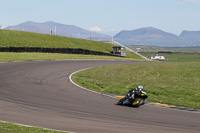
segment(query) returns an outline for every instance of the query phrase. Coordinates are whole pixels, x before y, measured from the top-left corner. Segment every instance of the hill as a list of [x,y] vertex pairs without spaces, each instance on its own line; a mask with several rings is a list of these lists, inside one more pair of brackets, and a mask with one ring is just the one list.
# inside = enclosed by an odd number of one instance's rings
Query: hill
[[132,37],[130,38],[143,37],[150,37],[159,38],[164,37],[177,38],[177,36],[170,33],[165,32],[161,30],[151,27],[146,27],[148,28],[142,28],[134,30],[128,31],[126,31],[124,30],[117,34],[115,37],[116,38],[121,37],[128,38]]
[[50,35],[35,33],[20,31],[2,30],[0,30],[0,47],[33,47],[52,48],[78,48],[85,49],[93,51],[98,51],[106,53],[110,53],[112,50],[113,44],[100,42],[87,40],[81,39],[72,38],[60,36]]
[[188,31],[184,30],[180,35],[180,37],[185,38],[200,38],[200,31]]
[[[114,39],[119,42],[126,45],[139,45],[150,46],[169,47],[181,47],[196,46],[200,46],[199,32],[191,32],[189,33],[185,31],[179,36],[163,31],[152,27],[148,27],[146,28],[142,28],[134,30],[128,31],[123,30],[114,36]],[[192,36],[192,40],[191,38]]]
[[81,28],[74,25],[66,25],[58,23],[57,23],[50,21],[43,23],[38,23],[30,21],[29,21],[22,23],[18,25],[6,27],[10,30],[25,31],[39,33],[48,34],[64,36],[76,38],[88,39],[97,40],[110,40],[111,38],[110,36],[102,34],[95,32],[89,31]]
[[190,46],[200,46],[200,31],[183,31],[180,35],[180,37],[183,41],[184,39],[184,42],[188,44]]

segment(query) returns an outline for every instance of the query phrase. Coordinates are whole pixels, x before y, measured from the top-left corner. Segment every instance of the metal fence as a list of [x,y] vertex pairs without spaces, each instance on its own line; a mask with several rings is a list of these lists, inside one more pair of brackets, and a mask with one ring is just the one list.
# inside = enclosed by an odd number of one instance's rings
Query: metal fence
[[48,28],[38,28],[25,26],[23,27],[7,27],[3,29],[6,30],[10,30],[21,31],[30,32],[44,34],[55,35],[59,36],[63,36],[73,38],[77,38],[96,41],[106,42],[110,42],[112,38],[113,37],[101,37],[93,35],[89,35],[85,33],[81,33],[66,31],[55,30],[54,28],[46,29]]
[[115,56],[117,55],[113,55],[112,53],[105,53],[97,51],[93,51],[82,49],[76,48],[78,49],[68,48],[48,48],[32,47],[0,47],[0,52],[34,52],[49,53],[58,53],[73,54],[78,54],[93,55],[108,56]]

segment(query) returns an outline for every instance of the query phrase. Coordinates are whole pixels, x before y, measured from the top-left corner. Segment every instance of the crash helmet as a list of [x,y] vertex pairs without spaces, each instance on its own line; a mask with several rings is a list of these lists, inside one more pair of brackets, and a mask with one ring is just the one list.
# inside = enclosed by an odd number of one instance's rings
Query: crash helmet
[[139,85],[138,84],[137,89],[138,91],[142,91],[143,90],[143,86]]

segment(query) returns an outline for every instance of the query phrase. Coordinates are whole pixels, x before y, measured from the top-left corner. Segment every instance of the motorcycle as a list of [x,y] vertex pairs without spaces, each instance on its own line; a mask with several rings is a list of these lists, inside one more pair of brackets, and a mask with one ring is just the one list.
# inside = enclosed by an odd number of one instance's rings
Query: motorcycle
[[145,99],[148,98],[148,97],[145,91],[140,91],[142,92],[135,92],[135,95],[133,99],[133,97],[129,98],[131,97],[128,98],[127,94],[129,93],[125,94],[127,95],[125,96],[119,100],[117,104],[120,105],[127,105],[131,106],[138,107],[145,104]]

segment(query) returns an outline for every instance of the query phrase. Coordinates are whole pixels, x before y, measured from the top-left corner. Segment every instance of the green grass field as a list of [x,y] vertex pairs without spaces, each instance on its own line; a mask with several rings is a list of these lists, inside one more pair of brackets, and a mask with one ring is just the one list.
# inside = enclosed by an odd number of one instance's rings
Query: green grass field
[[31,127],[20,126],[15,124],[10,123],[0,122],[0,133],[65,133],[63,132],[56,131],[44,129],[43,128]]
[[132,89],[138,85],[143,85],[147,91],[149,97],[148,99],[149,101],[165,103],[166,104],[179,106],[188,107],[196,109],[200,109],[200,72],[199,70],[200,66],[200,62],[192,62],[188,63],[184,62],[174,63],[176,62],[168,62],[166,63],[149,63],[129,64],[125,65],[105,66],[91,69],[84,71],[78,73],[73,76],[73,80],[80,85],[95,91],[112,94],[123,95],[130,89]]
[[165,61],[172,62],[200,62],[200,53],[181,53],[183,52],[179,53],[168,53],[170,54],[166,53],[158,53],[147,52],[143,53],[139,53],[147,57],[150,56],[158,54],[158,55],[162,55],[167,58]]
[[165,51],[176,52],[181,53],[179,52],[186,53],[200,53],[200,47],[198,46],[194,47],[190,46],[192,47],[167,47],[169,48],[165,47],[161,47],[147,46],[127,46],[130,48],[137,51],[142,52],[154,52]]

